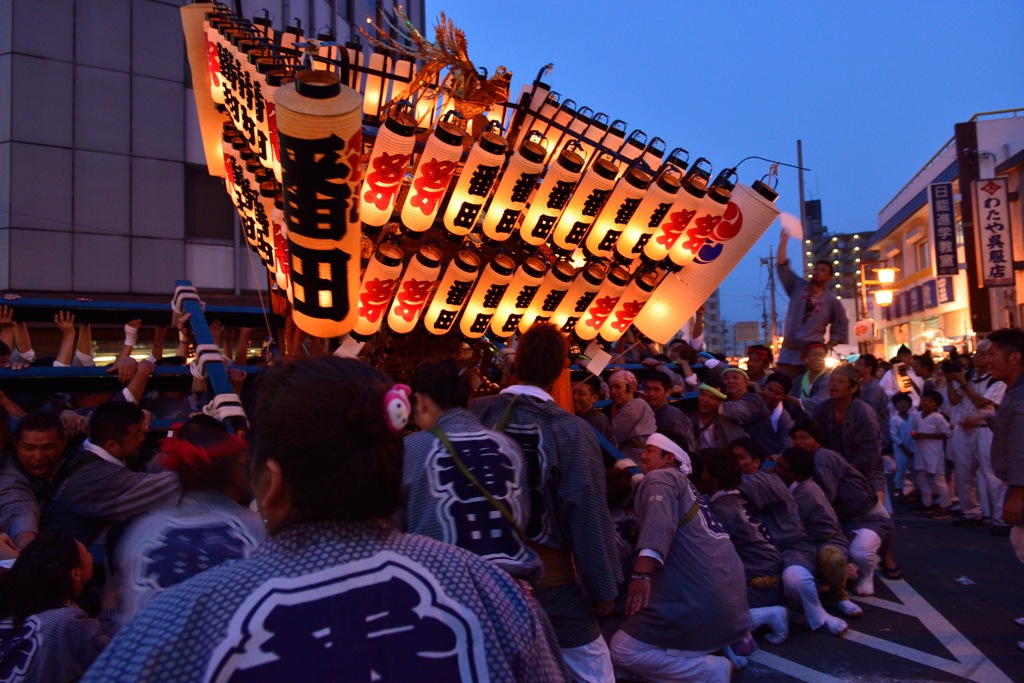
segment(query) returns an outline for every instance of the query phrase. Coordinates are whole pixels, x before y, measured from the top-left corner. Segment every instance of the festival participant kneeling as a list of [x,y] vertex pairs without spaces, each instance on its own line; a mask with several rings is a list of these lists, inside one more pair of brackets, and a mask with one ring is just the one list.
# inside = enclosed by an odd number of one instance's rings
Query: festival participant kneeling
[[611,640],[612,660],[618,665],[651,681],[729,681],[733,664],[725,657],[712,654],[744,638],[751,624],[747,603],[743,566],[727,534],[700,503],[699,495],[686,476],[692,471],[688,454],[664,435],[656,433],[649,437],[641,460],[645,476],[636,494],[636,509],[640,526],[637,555],[626,605],[627,620]]
[[270,538],[249,558],[221,564],[158,596],[137,614],[87,673],[84,681],[253,680],[319,680],[534,681],[561,680],[560,667],[521,588],[507,574],[472,553],[425,537],[399,533],[388,520],[401,506],[402,431],[410,409],[404,393],[383,374],[358,360],[323,357],[270,368],[261,383],[250,447],[250,472],[257,505]]

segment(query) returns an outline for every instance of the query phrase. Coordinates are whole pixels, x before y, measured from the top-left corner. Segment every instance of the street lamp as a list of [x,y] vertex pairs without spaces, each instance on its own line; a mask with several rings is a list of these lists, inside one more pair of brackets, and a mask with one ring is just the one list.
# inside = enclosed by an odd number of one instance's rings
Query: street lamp
[[[861,311],[860,320],[868,321],[867,298],[867,289],[869,285],[881,285],[881,289],[877,289],[873,292],[876,304],[880,306],[886,306],[891,305],[893,298],[893,291],[888,287],[895,282],[895,268],[886,267],[874,268],[877,274],[877,280],[867,280],[866,275],[866,270],[868,266],[883,265],[885,261],[861,261],[859,265],[860,269]],[[860,345],[862,353],[866,352],[874,341],[862,341]],[[873,322],[858,323],[871,326],[871,336],[877,339],[877,332],[873,328]]]

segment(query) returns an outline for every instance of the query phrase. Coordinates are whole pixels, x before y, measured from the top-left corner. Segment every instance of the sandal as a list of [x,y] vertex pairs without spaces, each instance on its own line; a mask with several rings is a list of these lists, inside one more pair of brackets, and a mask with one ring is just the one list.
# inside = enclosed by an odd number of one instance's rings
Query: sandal
[[886,578],[893,580],[899,580],[903,578],[903,574],[901,569],[898,565],[894,565],[891,567],[881,567],[881,571]]

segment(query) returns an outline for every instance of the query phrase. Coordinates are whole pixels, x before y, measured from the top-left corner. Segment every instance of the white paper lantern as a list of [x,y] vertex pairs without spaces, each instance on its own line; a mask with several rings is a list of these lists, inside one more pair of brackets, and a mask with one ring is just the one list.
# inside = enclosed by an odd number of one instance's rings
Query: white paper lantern
[[[545,161],[550,164],[552,160],[557,158],[556,153],[560,154],[566,145],[574,139],[571,133],[567,132],[576,118],[575,101],[566,98],[553,110],[553,122],[541,130],[552,143],[549,147],[548,155]],[[585,157],[581,150],[581,156]]]
[[462,144],[465,134],[464,129],[454,122],[454,116],[447,116],[438,123],[428,140],[420,157],[401,212],[402,225],[415,232],[424,232],[431,227],[456,170],[463,151]]
[[647,147],[646,141],[647,137],[643,131],[634,129],[626,139],[619,151],[621,155],[628,159],[626,166],[630,165],[641,157]]
[[424,325],[429,332],[436,335],[446,334],[453,328],[456,318],[466,302],[480,269],[480,257],[475,251],[464,249],[459,251],[446,267],[444,274],[424,318]]
[[519,266],[493,316],[491,323],[491,331],[500,338],[508,337],[515,333],[520,323],[543,283],[547,265],[540,257],[530,256]]
[[284,208],[283,195],[279,192],[274,201],[274,206],[272,214],[272,223],[275,267],[274,272],[276,285],[284,292],[288,292],[290,267],[287,246],[287,234],[284,221]]
[[399,56],[394,62],[393,69],[394,78],[389,79],[389,90],[385,98],[385,102],[389,102],[393,99],[397,98],[411,81],[413,77],[417,72],[417,67],[415,62],[406,57]]
[[549,239],[549,244],[557,254],[566,255],[575,251],[612,193],[619,170],[610,157],[604,156],[596,160],[583,176],[567,207],[560,217]]
[[498,253],[485,267],[469,298],[460,322],[460,330],[465,337],[472,339],[481,337],[489,328],[493,317],[510,284],[516,264],[508,254]]
[[539,178],[544,168],[543,160],[545,155],[544,147],[535,140],[542,138],[532,138],[525,141],[514,153],[499,181],[483,220],[483,230],[485,237],[494,242],[502,242],[510,237],[528,200],[536,187]]
[[568,125],[568,131],[561,135],[552,147],[552,151],[549,155],[549,159],[555,159],[570,141],[576,140],[581,146],[583,157],[590,160],[595,153],[594,144],[589,144],[585,138],[586,133],[592,126],[591,116],[594,111],[588,107],[584,106],[578,109]]
[[642,161],[652,172],[656,172],[660,170],[665,153],[665,145],[663,140],[658,137],[654,137],[648,144],[642,155]]
[[276,104],[276,91],[293,80],[293,72],[288,69],[275,69],[264,74],[264,82],[262,87],[266,111],[268,132],[270,143],[271,165],[275,178],[279,184],[283,181],[283,176],[280,161],[280,146],[277,127]]
[[405,334],[410,332],[415,328],[440,277],[442,251],[435,245],[423,245],[412,259],[403,276],[388,315],[388,327],[396,333]]
[[584,314],[603,283],[608,268],[600,263],[593,263],[584,267],[575,278],[572,285],[551,318],[551,322],[565,332],[572,332],[579,318]]
[[[224,105],[223,89],[218,50],[219,45],[223,39],[220,32],[223,25],[231,23],[230,14],[214,6],[201,7],[205,12],[203,26],[206,41],[205,45],[207,52],[207,82],[211,98],[215,104]],[[196,82],[193,77],[193,85],[198,87]]]
[[381,227],[391,220],[396,200],[414,148],[416,125],[408,102],[395,104],[389,112],[384,123],[380,127],[369,158],[360,196],[361,219],[368,226]]
[[385,102],[386,86],[384,79],[380,73],[388,74],[392,67],[392,58],[379,52],[375,52],[370,55],[369,62],[369,67],[373,72],[366,74],[366,84],[363,91],[364,100],[363,107],[364,114],[372,118],[378,117],[381,107]]
[[565,260],[559,260],[554,264],[545,277],[539,289],[519,323],[519,332],[525,332],[536,322],[546,322],[550,320],[564,299],[573,282],[576,275],[576,270],[570,262]]
[[520,106],[523,117],[519,122],[513,121],[517,131],[515,142],[515,148],[520,147],[536,128],[536,114],[541,111],[551,94],[549,85],[537,79],[531,84],[524,84],[516,101]]
[[594,339],[602,327],[614,311],[630,280],[629,272],[621,266],[614,266],[609,271],[603,284],[573,329],[576,336],[580,339],[586,341]]
[[611,196],[598,216],[584,243],[584,250],[588,259],[603,258],[611,258],[615,245],[639,206],[651,181],[651,176],[641,169],[634,167],[627,170],[616,184]]
[[713,184],[698,208],[695,216],[680,236],[673,244],[669,252],[669,257],[676,268],[684,267],[693,261],[709,239],[715,239],[716,229],[730,200],[732,183],[719,183],[721,176]]
[[253,16],[252,23],[254,28],[262,38],[269,42],[273,43],[275,39],[275,31],[273,27],[270,15],[269,10],[263,9],[263,16]]
[[[281,193],[280,189],[276,182],[270,178],[259,183],[259,199],[254,216],[256,229],[256,251],[263,263],[273,275],[276,271],[274,251],[273,220],[274,204],[275,200]],[[264,177],[269,177],[270,172],[264,169],[266,174]]]
[[[294,83],[277,91],[276,98],[290,267],[289,299],[292,304],[292,317],[298,327],[308,334],[325,338],[347,335],[355,324],[357,296],[359,288],[360,228],[357,178],[362,148],[361,121],[361,96],[338,82],[338,76],[330,72],[304,71],[298,73]],[[322,159],[331,159],[333,163],[323,164]]]
[[404,254],[400,246],[389,243],[381,243],[365,269],[359,291],[357,317],[352,333],[355,338],[364,340],[378,331],[384,320],[393,296],[400,281]]
[[708,245],[704,262],[695,262],[678,272],[667,274],[634,322],[639,331],[657,343],[667,343],[715,290],[768,228],[780,211],[773,203],[776,193],[762,184],[755,183],[756,190],[742,184],[736,186],[723,218],[726,223],[718,233],[724,236],[733,235],[727,242]]
[[704,159],[699,159],[683,180],[681,190],[676,194],[676,198],[667,216],[661,223],[644,246],[643,257],[646,262],[659,263],[667,257],[672,247],[695,216],[707,192],[708,172],[699,166]]
[[568,203],[579,182],[585,160],[578,152],[578,144],[569,143],[555,162],[550,166],[533,199],[520,228],[520,236],[525,243],[534,246],[539,246],[545,242],[562,212]]
[[619,299],[612,313],[600,328],[599,333],[602,339],[611,343],[618,341],[642,310],[647,301],[651,298],[653,292],[661,277],[662,273],[658,271],[648,271],[635,276]]
[[444,215],[444,225],[451,235],[463,236],[469,233],[475,224],[486,201],[495,185],[502,166],[505,162],[506,142],[500,134],[500,129],[491,124],[480,136],[471,149]]
[[225,173],[221,145],[221,129],[224,116],[217,110],[217,106],[212,97],[211,77],[219,79],[219,65],[216,61],[216,51],[209,50],[205,27],[209,25],[209,7],[203,4],[183,5],[180,12],[190,70],[192,78],[199,126],[208,172],[215,177],[224,177]]
[[673,166],[668,164],[649,187],[639,206],[615,244],[615,258],[624,263],[630,263],[640,257],[647,242],[666,217],[672,207],[681,186],[681,180],[679,170]]

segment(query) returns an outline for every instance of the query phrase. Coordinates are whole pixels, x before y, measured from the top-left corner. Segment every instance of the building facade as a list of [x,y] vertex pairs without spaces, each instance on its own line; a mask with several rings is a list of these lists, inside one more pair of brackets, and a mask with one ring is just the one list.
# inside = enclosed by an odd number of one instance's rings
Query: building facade
[[[203,294],[243,295],[267,288],[267,277],[238,232],[236,214],[220,179],[208,176],[187,64],[178,1],[138,0],[12,0],[0,3],[0,289],[23,294],[69,292],[101,298],[168,296],[178,278],[190,279]],[[348,41],[356,25],[378,17],[380,3],[371,0],[282,2],[245,0],[240,7],[248,18],[266,8],[275,22],[284,17],[307,28],[333,26],[339,42]],[[424,28],[423,0],[403,4],[414,25]]]
[[[868,316],[874,323],[874,333],[865,332],[862,341],[872,341],[876,355],[889,358],[902,343],[918,354],[929,350],[939,353],[946,344],[972,351],[978,336],[1009,325],[1020,325],[1024,292],[1024,240],[1021,201],[1021,169],[1024,164],[1024,109],[974,115],[968,122],[956,124],[955,134],[879,213],[878,229],[866,246],[879,254],[877,267],[896,267],[892,305],[876,307],[870,295]],[[978,179],[1005,179],[1007,192],[1000,200],[998,209],[975,206],[972,190]],[[995,270],[983,268],[982,257],[999,244],[998,258],[1006,260],[1004,284],[985,286]],[[942,203],[948,194],[948,208]]]

